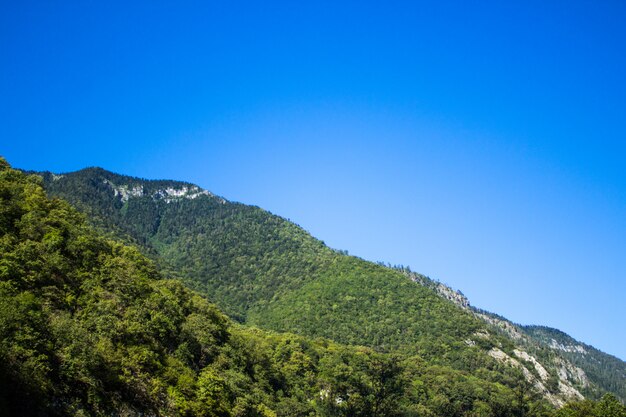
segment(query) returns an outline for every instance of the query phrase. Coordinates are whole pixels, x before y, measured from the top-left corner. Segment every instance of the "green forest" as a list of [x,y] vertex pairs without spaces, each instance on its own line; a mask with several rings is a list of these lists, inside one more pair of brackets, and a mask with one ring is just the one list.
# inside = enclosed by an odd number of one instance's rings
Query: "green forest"
[[[88,221],[108,236],[136,246],[158,265],[159,270],[181,281],[216,304],[224,313],[237,322],[270,330],[295,333],[309,337],[324,337],[340,343],[364,345],[380,351],[419,355],[434,363],[473,373],[494,382],[512,379],[510,368],[487,354],[492,349],[498,349],[513,357],[517,346],[531,353],[544,364],[551,376],[544,384],[544,395],[568,396],[569,389],[559,386],[564,360],[581,368],[567,370],[568,384],[588,398],[598,399],[607,392],[615,393],[622,402],[626,400],[626,362],[593,349],[588,349],[589,354],[569,353],[552,349],[549,340],[523,326],[517,326],[496,315],[473,308],[462,308],[437,294],[438,283],[406,268],[393,268],[365,261],[329,247],[292,222],[255,206],[231,202],[207,192],[190,183],[165,180],[147,180],[115,174],[99,168],[89,168],[59,176],[48,172],[41,173],[45,188],[50,195],[65,199],[87,215]],[[496,325],[487,322],[475,313],[505,321],[516,333],[513,337]],[[523,363],[524,367],[539,378],[533,363]],[[172,199],[167,190],[179,192],[179,196]],[[184,189],[194,194],[194,198],[185,198]],[[576,378],[583,371],[585,378]]]
[[[558,409],[538,395],[519,370],[496,361],[484,353],[495,345],[507,353],[515,347],[508,339],[495,334],[487,339],[474,336],[488,328],[472,315],[437,297],[434,293],[403,278],[400,272],[337,253],[290,223],[257,208],[223,202],[215,196],[184,201],[180,204],[103,198],[111,190],[98,180],[91,184],[102,188],[101,197],[78,185],[68,202],[46,196],[45,179],[12,169],[4,159],[0,162],[0,415],[17,416],[481,416],[625,417],[626,409],[612,393],[598,399],[571,402]],[[192,216],[185,210],[206,210]],[[102,204],[85,205],[86,198]]]

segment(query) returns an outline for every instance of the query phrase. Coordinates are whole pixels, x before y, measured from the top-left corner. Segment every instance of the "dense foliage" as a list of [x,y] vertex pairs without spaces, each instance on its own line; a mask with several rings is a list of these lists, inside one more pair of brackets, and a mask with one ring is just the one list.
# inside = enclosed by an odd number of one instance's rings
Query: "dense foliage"
[[134,248],[102,237],[85,224],[85,218],[63,201],[47,199],[37,176],[26,176],[0,161],[0,387],[0,415],[143,415],[194,416],[452,416],[471,415],[492,416],[550,415],[551,409],[530,394],[459,371],[426,362],[421,357],[380,353],[368,348],[340,346],[321,339],[312,340],[289,334],[273,334],[233,324],[215,307],[174,280],[163,279],[153,263]]
[[[257,207],[227,202],[215,196],[207,195],[192,199],[181,198],[175,201],[167,201],[154,194],[165,187],[182,187],[190,184],[161,181],[145,181],[112,174],[100,169],[92,168],[60,177],[45,174],[47,192],[65,198],[96,219],[95,223],[127,241],[141,242],[146,254],[157,254],[156,259],[163,267],[212,300],[232,318],[266,328],[282,331],[290,331],[313,337],[326,337],[344,343],[368,345],[378,349],[403,348],[439,357],[447,351],[468,348],[463,341],[484,325],[470,314],[438,297],[434,291],[412,283],[400,272],[334,251],[296,225]],[[130,189],[141,187],[142,195],[124,200],[115,194],[116,187]]]
[[[221,310],[240,322],[278,331],[288,331],[311,337],[325,337],[341,343],[367,345],[381,352],[397,352],[407,355],[418,354],[430,363],[444,365],[475,374],[486,380],[516,386],[514,371],[484,353],[495,346],[510,355],[520,341],[474,317],[471,311],[460,308],[437,295],[438,284],[423,276],[418,286],[407,279],[406,271],[376,265],[331,249],[294,224],[259,208],[230,202],[207,193],[187,198],[165,198],[164,190],[193,189],[193,184],[171,181],[150,181],[114,174],[98,168],[90,168],[66,175],[42,174],[48,193],[65,198],[89,215],[90,220],[109,235],[140,246],[143,253],[151,257],[168,276],[176,277],[217,304]],[[626,383],[625,376],[582,355],[576,363],[589,372],[589,382],[573,383],[586,394],[596,398],[608,391],[620,394]],[[553,375],[546,385],[550,393],[559,391],[558,375],[560,365],[558,353],[537,339],[524,346],[546,364],[553,363],[548,369]],[[525,363],[526,368],[539,377],[532,363]],[[593,356],[603,365],[606,358]]]
[[606,394],[597,402],[588,400],[566,404],[566,405],[555,413],[555,417],[626,417],[626,407],[620,403],[614,395],[610,394]]
[[[471,374],[440,365],[416,355],[377,352],[369,348],[337,345],[324,339],[313,340],[290,334],[271,333],[234,324],[215,307],[176,280],[164,279],[156,265],[136,249],[105,238],[86,225],[84,217],[62,200],[48,200],[37,177],[23,175],[0,159],[0,415],[46,415],[260,416],[552,416],[556,412],[533,394],[526,383],[508,384],[489,382],[480,375],[488,369]],[[558,417],[607,416],[624,417],[624,407],[612,396],[599,401],[570,404],[558,412]]]

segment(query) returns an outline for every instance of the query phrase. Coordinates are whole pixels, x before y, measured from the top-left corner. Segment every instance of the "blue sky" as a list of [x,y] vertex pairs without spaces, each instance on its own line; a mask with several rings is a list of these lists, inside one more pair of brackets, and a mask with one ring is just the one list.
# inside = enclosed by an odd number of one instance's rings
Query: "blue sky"
[[28,2],[0,2],[0,151],[15,167],[62,172],[97,165],[118,172],[150,178],[189,180],[229,199],[260,206],[294,221],[331,246],[371,260],[403,264],[462,290],[474,304],[525,324],[542,324],[555,327],[626,360],[626,66],[626,4],[622,2],[377,2],[257,2]]

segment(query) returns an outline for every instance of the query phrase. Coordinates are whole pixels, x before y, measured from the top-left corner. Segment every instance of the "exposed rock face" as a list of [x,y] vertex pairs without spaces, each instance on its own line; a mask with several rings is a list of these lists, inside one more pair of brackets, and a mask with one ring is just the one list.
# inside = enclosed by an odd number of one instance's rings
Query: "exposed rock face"
[[499,319],[495,317],[475,311],[475,315],[490,324],[498,328],[510,337],[514,339],[521,340],[525,338],[522,332],[520,332],[515,325],[510,322],[506,320]]
[[[167,203],[181,199],[194,199],[204,195],[214,197],[214,195],[208,191],[194,185],[182,185],[180,188],[168,187],[151,192],[149,196],[156,200],[161,200]],[[120,198],[122,202],[126,202],[132,197],[142,197],[148,195],[147,193],[142,185],[133,186],[125,185],[117,185],[106,179],[103,182],[108,185],[113,191],[115,196]],[[224,199],[220,199],[221,203],[225,203]]]
[[180,189],[176,189],[171,187],[161,190],[159,190],[151,196],[156,199],[160,198],[167,202],[170,202],[180,198],[193,199],[203,195],[212,196],[210,192],[203,190],[196,186],[186,187],[188,186],[184,186]]
[[584,387],[589,387],[589,381],[586,374],[584,370],[561,358],[557,358],[555,362],[558,366],[557,370],[559,379],[562,381],[573,381],[579,384]]
[[493,348],[487,353],[492,357],[497,360],[508,365],[521,370],[527,382],[533,385],[536,391],[540,393],[555,406],[560,407],[570,400],[581,400],[585,397],[567,381],[562,379],[558,381],[558,393],[553,393],[548,390],[545,385],[550,376],[546,369],[531,355],[524,351],[515,348],[514,353],[519,359],[530,362],[534,365],[535,369],[539,375],[539,379],[531,372],[518,360],[510,356],[498,348]]
[[142,186],[129,187],[128,185],[122,185],[118,186],[109,181],[105,179],[103,182],[108,185],[113,191],[115,196],[117,197],[119,196],[122,202],[128,201],[130,197],[140,197],[144,195],[144,191]]
[[552,339],[549,346],[553,349],[558,350],[560,350],[566,352],[575,352],[583,354],[587,354],[587,350],[581,345],[565,345],[561,343],[559,343],[554,339]]
[[521,359],[532,363],[535,369],[539,375],[542,381],[547,381],[549,377],[549,374],[542,364],[539,363],[536,358],[530,355],[526,352],[515,348],[514,353],[517,357]]
[[[585,388],[589,386],[589,381],[584,371],[567,360],[558,356],[552,359],[544,358],[540,361],[537,357],[522,349],[522,345],[532,350],[538,347],[534,341],[515,324],[505,319],[471,306],[469,300],[461,293],[441,283],[424,276],[405,270],[406,275],[415,282],[433,289],[442,297],[452,302],[461,308],[471,311],[477,317],[491,325],[493,332],[503,334],[514,341],[519,347],[513,350],[514,358],[495,346],[487,352],[493,358],[508,365],[521,370],[526,380],[534,386],[535,390],[556,406],[561,406],[569,400],[579,400],[585,398],[574,385]],[[553,339],[549,347],[553,349],[568,352],[587,353],[582,345],[569,344],[565,345]],[[477,340],[482,339],[487,340],[492,339],[491,333],[482,331],[474,334],[474,338],[464,341],[469,346],[477,346]],[[557,384],[548,389],[546,385],[550,386],[549,381],[553,378],[552,384]]]
[[437,292],[439,296],[452,302],[461,308],[468,309],[470,308],[470,301],[459,291],[457,291],[446,285],[419,274],[409,271],[402,271],[413,281],[419,283],[419,284],[433,289]]
[[456,291],[449,287],[441,283],[437,283],[436,289],[440,296],[448,300],[461,307],[466,309],[470,307],[469,301],[463,294],[458,291]]

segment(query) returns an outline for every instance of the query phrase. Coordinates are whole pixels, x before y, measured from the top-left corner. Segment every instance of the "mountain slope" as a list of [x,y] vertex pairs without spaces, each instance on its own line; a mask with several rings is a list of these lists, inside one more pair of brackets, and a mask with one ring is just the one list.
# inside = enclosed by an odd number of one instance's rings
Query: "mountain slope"
[[[378,349],[417,353],[429,360],[474,373],[479,371],[489,380],[510,383],[515,374],[519,373],[554,404],[561,404],[563,398],[580,398],[579,388],[590,394],[608,391],[619,393],[626,382],[622,379],[611,385],[603,374],[590,373],[587,387],[572,375],[561,375],[549,355],[538,355],[543,351],[538,342],[524,343],[507,332],[503,332],[485,315],[458,303],[451,291],[443,291],[441,286],[417,274],[387,268],[333,251],[294,224],[256,207],[229,202],[191,184],[171,181],[150,181],[113,174],[96,167],[68,174],[60,175],[42,173],[49,194],[65,198],[88,214],[96,225],[114,235],[139,244],[171,275],[176,276],[214,301],[231,316],[240,321],[266,328],[317,337],[327,337],[342,343],[369,345]],[[547,374],[542,376],[533,360],[543,360]],[[576,368],[566,357],[556,354],[569,367]],[[526,350],[532,350],[532,360]]]
[[471,313],[488,324],[491,331],[514,340],[516,345],[523,347],[525,352],[533,355],[529,357],[523,354],[521,359],[530,361],[528,368],[533,369],[539,374],[545,371],[539,368],[545,368],[549,371],[543,381],[547,385],[559,384],[563,381],[567,381],[586,397],[598,399],[607,392],[615,393],[623,402],[626,398],[626,362],[576,340],[562,331],[543,326],[527,326],[516,324],[499,315],[474,307],[464,295],[439,282],[415,273],[406,268],[400,268],[406,275],[413,280],[436,291],[439,295]]
[[[500,416],[522,415],[548,417],[554,412],[545,402],[517,389],[427,362],[418,357],[383,354],[364,347],[340,346],[326,340],[311,340],[291,334],[274,334],[235,325],[209,303],[174,280],[166,280],[153,263],[134,248],[103,237],[87,225],[83,216],[61,199],[48,200],[37,177],[14,171],[0,158],[0,388],[0,416],[249,416],[280,417],[331,416],[434,416],[451,417],[463,415]],[[604,403],[592,404],[599,409]]]
[[[277,330],[301,330],[301,325],[307,325],[307,335],[329,337],[340,342],[396,347],[430,342],[455,334],[447,343],[455,343],[459,349],[467,348],[462,340],[471,336],[482,324],[471,315],[443,300],[433,291],[412,283],[397,271],[335,252],[294,224],[259,208],[230,202],[207,193],[192,197],[183,192],[191,185],[164,181],[146,181],[112,174],[100,169],[87,169],[55,179],[51,174],[44,175],[46,188],[51,195],[61,196],[93,216],[110,231],[117,234],[121,231],[142,244],[191,286],[204,294],[232,317],[242,321]],[[370,322],[377,336],[371,339],[366,336],[367,329],[355,325],[348,333],[334,327],[320,324],[336,304],[349,310],[351,321]],[[301,315],[295,317],[286,310],[302,310],[291,304],[304,300],[316,300],[303,310],[313,322],[303,323]],[[172,191],[170,198],[162,198],[168,188]],[[349,304],[358,304],[358,308],[348,309]],[[323,282],[334,287],[330,292]],[[406,298],[401,301],[394,299],[399,295]],[[351,296],[359,303],[349,303]],[[317,299],[324,291],[323,302]]]
[[[583,387],[581,391],[593,398],[598,398],[605,392],[612,392],[622,399],[626,398],[626,362],[600,351],[592,346],[580,342],[559,330],[543,326],[521,326],[522,331],[547,350],[554,351],[577,367],[583,369],[588,379],[593,380],[603,380],[602,392],[593,392],[593,387]],[[560,372],[569,372],[566,368]]]
[[[443,417],[477,416],[488,417],[624,417],[626,409],[610,394],[598,402],[573,402],[556,411],[532,391],[532,386],[523,379],[505,381],[510,367],[503,367],[490,376],[485,368],[478,368],[472,373],[462,372],[415,355],[381,353],[364,347],[342,346],[323,339],[312,340],[291,334],[274,334],[234,324],[209,303],[174,280],[165,279],[154,264],[135,248],[107,239],[86,224],[85,218],[63,200],[46,198],[38,178],[13,170],[0,158],[0,388],[0,415],[41,416],[229,416],[294,417],[318,416],[373,417],[416,416]],[[366,278],[372,272],[366,269],[355,274]],[[361,300],[372,296],[364,285]],[[489,380],[498,375],[507,385]],[[366,263],[377,275],[379,267]],[[322,281],[320,288],[332,283]]]

